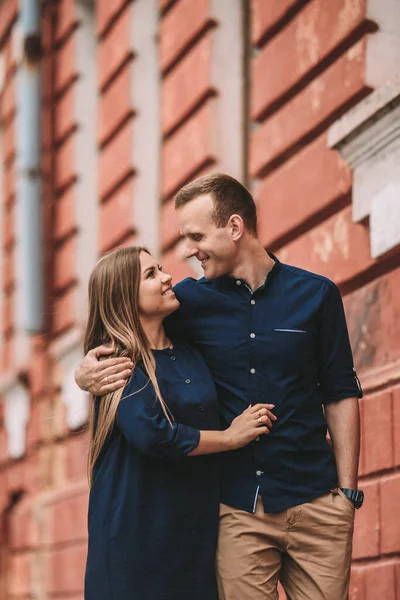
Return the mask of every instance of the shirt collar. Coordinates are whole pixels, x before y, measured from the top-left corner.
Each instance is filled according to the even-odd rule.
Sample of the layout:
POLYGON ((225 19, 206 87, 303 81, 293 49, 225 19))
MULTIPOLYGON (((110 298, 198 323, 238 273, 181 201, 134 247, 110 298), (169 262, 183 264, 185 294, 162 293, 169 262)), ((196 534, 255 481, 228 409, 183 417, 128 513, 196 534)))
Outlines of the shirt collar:
MULTIPOLYGON (((277 273, 281 270, 282 264, 276 256, 268 251, 268 254, 273 261, 274 261, 274 265, 267 275, 264 283, 254 291, 264 290, 266 286, 272 279, 276 277, 277 273)), ((231 288, 235 289, 240 288, 243 286, 248 286, 245 280, 235 278, 227 275, 224 275, 219 278, 219 284, 224 288, 231 288)))

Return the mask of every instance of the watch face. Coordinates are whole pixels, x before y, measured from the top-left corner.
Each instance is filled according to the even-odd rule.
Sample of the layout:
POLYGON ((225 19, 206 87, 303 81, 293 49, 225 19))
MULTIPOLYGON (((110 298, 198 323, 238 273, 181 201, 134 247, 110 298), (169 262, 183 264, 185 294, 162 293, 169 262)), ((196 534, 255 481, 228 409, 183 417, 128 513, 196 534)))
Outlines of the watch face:
POLYGON ((364 499, 364 494, 362 490, 354 490, 346 488, 340 488, 344 494, 348 499, 352 501, 356 509, 360 508, 362 506, 364 499))
POLYGON ((356 508, 360 508, 362 506, 364 499, 364 494, 362 490, 358 490, 355 501, 355 506, 356 508))

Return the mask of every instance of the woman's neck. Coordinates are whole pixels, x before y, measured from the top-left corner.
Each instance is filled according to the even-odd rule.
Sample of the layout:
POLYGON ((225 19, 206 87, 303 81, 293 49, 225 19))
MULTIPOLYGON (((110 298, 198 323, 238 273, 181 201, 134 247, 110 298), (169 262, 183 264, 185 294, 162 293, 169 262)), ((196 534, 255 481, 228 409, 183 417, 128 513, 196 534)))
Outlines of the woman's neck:
POLYGON ((150 348, 156 350, 160 350, 165 348, 171 346, 171 342, 166 335, 162 322, 158 321, 146 321, 142 319, 141 322, 144 332, 149 342, 150 348))

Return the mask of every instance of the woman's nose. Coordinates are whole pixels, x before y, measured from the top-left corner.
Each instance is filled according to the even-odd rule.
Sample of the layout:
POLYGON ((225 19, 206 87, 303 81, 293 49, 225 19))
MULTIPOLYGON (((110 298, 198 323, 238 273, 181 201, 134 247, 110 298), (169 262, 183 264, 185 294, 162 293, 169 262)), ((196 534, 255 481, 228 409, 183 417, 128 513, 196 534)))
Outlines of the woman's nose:
POLYGON ((166 273, 162 273, 162 279, 163 283, 168 283, 172 281, 172 277, 171 275, 166 273))

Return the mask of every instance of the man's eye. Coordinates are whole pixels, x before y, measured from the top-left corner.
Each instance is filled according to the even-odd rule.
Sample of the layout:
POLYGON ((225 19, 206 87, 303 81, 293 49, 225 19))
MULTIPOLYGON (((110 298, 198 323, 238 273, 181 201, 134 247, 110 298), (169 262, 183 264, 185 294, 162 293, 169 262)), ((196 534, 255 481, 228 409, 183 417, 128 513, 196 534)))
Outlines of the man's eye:
POLYGON ((204 237, 202 235, 198 234, 197 235, 193 235, 193 240, 196 241, 202 241, 200 240, 204 237))

